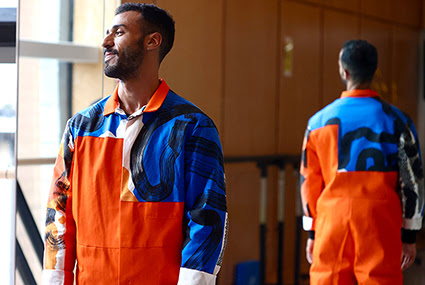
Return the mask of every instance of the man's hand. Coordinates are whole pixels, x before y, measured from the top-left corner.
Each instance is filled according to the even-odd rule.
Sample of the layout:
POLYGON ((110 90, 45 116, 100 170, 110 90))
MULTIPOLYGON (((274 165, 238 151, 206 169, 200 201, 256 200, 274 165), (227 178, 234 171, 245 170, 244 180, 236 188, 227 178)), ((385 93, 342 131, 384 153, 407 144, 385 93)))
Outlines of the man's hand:
POLYGON ((313 261, 313 254, 314 240, 309 238, 307 239, 306 250, 306 256, 307 260, 311 265, 313 261))
POLYGON ((416 243, 411 244, 407 243, 402 243, 402 248, 401 265, 401 269, 403 270, 407 269, 410 265, 412 265, 415 259, 416 255, 416 243))

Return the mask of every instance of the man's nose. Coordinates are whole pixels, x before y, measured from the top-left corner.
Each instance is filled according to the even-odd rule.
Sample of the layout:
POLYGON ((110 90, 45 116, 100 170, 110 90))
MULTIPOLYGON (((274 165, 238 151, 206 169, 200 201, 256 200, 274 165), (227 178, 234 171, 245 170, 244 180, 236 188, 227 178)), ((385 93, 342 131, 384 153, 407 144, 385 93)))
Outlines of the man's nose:
POLYGON ((112 47, 114 44, 113 39, 111 35, 112 34, 108 34, 108 36, 107 34, 103 40, 102 45, 102 47, 107 49, 108 48, 112 47))

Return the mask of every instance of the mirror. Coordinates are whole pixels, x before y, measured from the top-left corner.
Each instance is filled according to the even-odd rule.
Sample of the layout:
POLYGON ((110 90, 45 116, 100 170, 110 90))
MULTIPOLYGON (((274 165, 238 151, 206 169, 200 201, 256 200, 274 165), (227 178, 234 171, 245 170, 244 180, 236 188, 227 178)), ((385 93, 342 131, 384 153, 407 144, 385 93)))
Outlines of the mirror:
POLYGON ((15 280, 15 238, 16 182, 15 176, 16 168, 16 153, 15 149, 17 120, 16 122, 17 98, 17 81, 18 75, 17 60, 17 28, 18 0, 1 0, 0 5, 0 82, 2 88, 2 98, 0 101, 0 228, 2 228, 2 233, 0 236, 0 250, 3 254, 0 257, 0 284, 14 284, 15 280))

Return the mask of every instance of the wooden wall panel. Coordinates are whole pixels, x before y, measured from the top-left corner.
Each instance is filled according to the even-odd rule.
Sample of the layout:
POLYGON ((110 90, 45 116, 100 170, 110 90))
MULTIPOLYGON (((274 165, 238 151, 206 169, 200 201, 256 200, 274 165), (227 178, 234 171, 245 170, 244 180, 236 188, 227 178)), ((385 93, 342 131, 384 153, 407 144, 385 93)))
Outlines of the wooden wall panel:
POLYGON ((278 0, 272 0, 258 1, 254 0, 236 0, 232 1, 225 1, 225 28, 224 49, 225 65, 224 72, 225 80, 224 97, 224 119, 223 142, 225 155, 256 155, 271 154, 276 152, 276 107, 275 103, 277 94, 276 80, 277 62, 277 28, 278 0))
POLYGON ((283 2, 281 13, 281 33, 280 40, 281 44, 280 69, 279 75, 280 79, 279 118, 278 116, 279 136, 279 141, 278 145, 279 153, 289 153, 296 154, 300 153, 304 132, 307 125, 308 118, 318 111, 320 106, 320 81, 321 65, 320 61, 321 55, 320 40, 320 9, 314 6, 293 2, 283 2), (292 50, 287 46, 291 44, 294 46, 292 50))
POLYGON ((259 170, 254 163, 245 163, 241 164, 226 164, 226 181, 228 209, 230 222, 229 227, 229 233, 226 250, 223 261, 223 267, 220 272, 219 277, 219 285, 228 285, 233 284, 234 278, 234 268, 238 263, 253 260, 259 260, 259 232, 258 228, 259 214, 259 190, 260 184, 259 182, 260 174, 259 170))
POLYGON ((73 64, 73 78, 72 87, 73 93, 72 112, 73 114, 87 107, 96 100, 103 97, 103 51, 101 45, 105 33, 103 19, 103 7, 97 2, 93 2, 78 0, 74 0, 74 14, 73 37, 74 43, 99 47, 99 62, 95 64, 73 64))
POLYGON ((391 95, 392 103, 410 115, 415 122, 417 122, 418 90, 418 79, 419 63, 418 59, 419 55, 419 32, 417 31, 400 27, 396 27, 394 30, 393 44, 392 63, 392 74, 391 95))
POLYGON ((384 19, 393 22, 409 25, 415 27, 419 27, 421 23, 422 4, 423 6, 422 0, 409 0, 408 2, 404 1, 396 0, 361 0, 361 12, 365 15, 371 16, 380 19, 384 19))
POLYGON ((392 8, 392 16, 391 18, 395 21, 399 23, 406 24, 415 27, 420 27, 421 23, 422 9, 422 0, 409 0, 407 3, 406 1, 392 0, 391 6, 392 8))
POLYGON ((363 14, 382 19, 391 20, 392 14, 392 1, 394 0, 361 0, 360 8, 363 14))
POLYGON ((339 53, 345 41, 359 38, 360 30, 360 20, 358 16, 341 12, 330 10, 324 10, 324 17, 323 40, 323 71, 322 75, 323 85, 323 97, 322 106, 326 105, 338 98, 345 87, 341 80, 339 73, 338 62, 339 53))
POLYGON ((367 40, 377 48, 378 52, 378 69, 375 76, 373 84, 373 89, 377 91, 382 98, 391 102, 391 95, 390 90, 391 86, 392 46, 392 29, 391 25, 378 21, 363 18, 361 21, 361 38, 367 40))
POLYGON ((421 28, 424 29, 425 29, 425 0, 421 0, 421 28))
MULTIPOLYGON (((326 0, 295 0, 301 2, 306 2, 308 5, 308 3, 320 5, 324 3, 322 2, 328 1, 326 0)), ((293 1, 291 0, 283 0, 286 1, 293 1)))
POLYGON ((218 1, 194 0, 177 1, 169 0, 160 0, 155 3, 162 8, 167 9, 174 17, 176 24, 176 34, 174 47, 164 60, 161 67, 160 74, 167 82, 172 89, 180 95, 191 101, 199 107, 213 119, 220 131, 222 129, 223 95, 223 7, 223 0, 218 1), (185 9, 181 9, 182 5, 185 9))
MULTIPOLYGON (((282 3, 281 12, 280 53, 279 58, 280 62, 279 77, 280 81, 279 100, 279 115, 278 119, 279 141, 278 145, 279 153, 285 153, 300 154, 302 141, 308 118, 321 108, 321 103, 321 70, 322 66, 321 57, 322 34, 321 29, 321 7, 304 3, 286 1, 282 3), (292 51, 290 48, 289 44, 293 45, 292 51)), ((309 266, 305 258, 305 232, 299 249, 295 249, 296 228, 295 201, 299 194, 296 184, 297 171, 287 166, 285 204, 284 266, 283 270, 284 284, 294 284, 294 257, 297 250, 300 255, 300 272, 302 276, 308 274, 309 266)), ((308 284, 306 280, 303 280, 300 276, 298 284, 308 284)), ((276 275, 275 271, 272 276, 276 275)))
POLYGON ((322 0, 324 5, 340 9, 357 12, 360 11, 360 0, 353 0, 349 1, 343 0, 322 0))

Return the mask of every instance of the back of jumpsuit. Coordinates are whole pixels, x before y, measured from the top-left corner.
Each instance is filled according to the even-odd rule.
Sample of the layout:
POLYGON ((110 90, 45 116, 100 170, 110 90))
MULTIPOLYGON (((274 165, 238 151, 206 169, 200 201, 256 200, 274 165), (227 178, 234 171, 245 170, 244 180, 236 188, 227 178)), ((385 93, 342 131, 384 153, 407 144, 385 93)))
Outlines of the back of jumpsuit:
POLYGON ((305 215, 311 219, 311 229, 305 223, 304 228, 315 232, 315 240, 313 252, 313 262, 310 272, 311 284, 364 284, 402 284, 401 259, 402 237, 404 242, 412 238, 412 233, 421 228, 424 207, 423 196, 423 175, 416 130, 410 118, 395 107, 385 102, 372 90, 343 91, 341 97, 317 113, 310 119, 304 140, 301 168, 301 193, 305 215))

